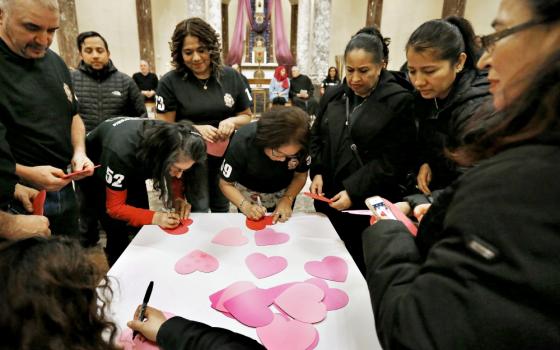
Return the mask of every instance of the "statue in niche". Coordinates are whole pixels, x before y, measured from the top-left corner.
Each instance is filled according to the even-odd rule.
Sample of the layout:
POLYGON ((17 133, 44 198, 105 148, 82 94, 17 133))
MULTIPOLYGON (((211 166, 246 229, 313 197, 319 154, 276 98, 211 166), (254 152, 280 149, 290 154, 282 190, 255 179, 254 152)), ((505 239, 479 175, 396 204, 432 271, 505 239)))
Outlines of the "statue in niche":
POLYGON ((249 24, 246 41, 245 62, 261 65, 262 64, 266 64, 274 61, 271 49, 272 34, 270 26, 270 15, 268 7, 268 2, 263 0, 251 0, 251 6, 254 11, 253 14, 253 21, 249 24))
POLYGON ((264 78, 264 72, 261 68, 261 64, 265 62, 265 59, 266 51, 264 38, 262 36, 259 36, 255 37, 255 44, 253 50, 253 62, 257 63, 258 67, 254 74, 255 79, 256 78, 264 78))

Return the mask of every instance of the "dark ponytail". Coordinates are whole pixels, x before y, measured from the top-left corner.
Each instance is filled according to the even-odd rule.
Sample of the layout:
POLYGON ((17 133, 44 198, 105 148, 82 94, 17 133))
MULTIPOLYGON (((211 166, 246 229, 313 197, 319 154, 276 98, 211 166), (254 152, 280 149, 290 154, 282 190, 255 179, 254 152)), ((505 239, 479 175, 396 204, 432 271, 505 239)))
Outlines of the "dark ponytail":
MULTIPOLYGON (((366 27, 357 32, 350 40, 347 45, 345 49, 344 56, 345 58, 350 51, 362 49, 366 52, 370 53, 373 57, 373 63, 380 64, 383 62, 385 56, 384 51, 384 47, 383 38, 377 30, 378 36, 375 32, 375 28, 370 27, 366 27)), ((387 55, 388 53, 388 47, 387 49, 387 55)))
POLYGON ((388 64, 389 54, 389 49, 388 47, 392 39, 388 38, 384 38, 378 28, 374 26, 371 27, 365 27, 359 30, 355 35, 357 35, 363 33, 369 34, 375 36, 381 41, 383 49, 383 60, 384 60, 386 64, 388 64))
POLYGON ((435 50, 439 59, 448 60, 453 63, 457 62, 460 54, 464 52, 467 56, 464 69, 476 69, 476 63, 478 56, 474 39, 474 31, 469 21, 463 18, 455 16, 451 16, 444 19, 432 20, 424 23, 413 32, 406 45, 406 50, 412 49, 419 53, 430 49, 435 50))

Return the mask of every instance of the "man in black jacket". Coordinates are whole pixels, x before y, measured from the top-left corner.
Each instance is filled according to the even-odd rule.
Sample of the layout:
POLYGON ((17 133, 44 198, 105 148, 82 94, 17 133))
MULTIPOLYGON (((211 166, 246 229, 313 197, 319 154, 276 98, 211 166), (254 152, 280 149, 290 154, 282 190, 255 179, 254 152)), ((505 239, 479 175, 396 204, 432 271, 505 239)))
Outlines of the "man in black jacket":
POLYGON ((315 115, 318 104, 313 96, 314 92, 314 87, 309 77, 300 73, 298 66, 294 66, 291 71, 292 73, 292 77, 290 81, 290 87, 289 96, 292 100, 292 105, 296 106, 304 110, 310 115, 315 115))
POLYGON ((106 40, 97 32, 90 31, 79 34, 76 42, 82 59, 77 70, 72 72, 72 78, 79 104, 79 112, 83 119, 88 133, 94 129, 98 124, 107 119, 118 116, 141 117, 147 117, 144 99, 134 81, 127 75, 117 70, 110 59, 110 54, 106 40))

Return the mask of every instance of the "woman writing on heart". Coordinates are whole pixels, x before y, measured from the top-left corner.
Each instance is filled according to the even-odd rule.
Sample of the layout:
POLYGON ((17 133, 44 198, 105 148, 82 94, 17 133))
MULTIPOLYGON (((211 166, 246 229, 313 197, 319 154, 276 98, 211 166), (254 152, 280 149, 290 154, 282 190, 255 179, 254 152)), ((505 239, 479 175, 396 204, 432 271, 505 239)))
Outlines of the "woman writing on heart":
POLYGON ((295 198, 305 184, 310 160, 307 151, 310 134, 308 116, 301 109, 294 107, 286 107, 268 111, 256 123, 252 123, 241 128, 234 136, 225 155, 221 170, 220 188, 226 197, 245 215, 250 219, 255 220, 261 219, 268 211, 273 212, 273 222, 279 221, 284 223, 291 215, 295 198))
POLYGON ((101 124, 88 135, 87 140, 88 153, 97 163, 102 164, 93 177, 82 184, 88 203, 96 203, 96 209, 102 225, 107 234, 107 245, 106 250, 109 261, 112 265, 129 243, 128 234, 137 232, 142 225, 154 224, 166 228, 176 228, 190 212, 190 205, 185 199, 184 195, 190 200, 204 196, 206 147, 203 139, 188 121, 172 124, 157 120, 120 117, 107 120, 101 124), (149 179, 153 180, 153 185, 163 203, 164 211, 150 211, 145 181, 149 179))

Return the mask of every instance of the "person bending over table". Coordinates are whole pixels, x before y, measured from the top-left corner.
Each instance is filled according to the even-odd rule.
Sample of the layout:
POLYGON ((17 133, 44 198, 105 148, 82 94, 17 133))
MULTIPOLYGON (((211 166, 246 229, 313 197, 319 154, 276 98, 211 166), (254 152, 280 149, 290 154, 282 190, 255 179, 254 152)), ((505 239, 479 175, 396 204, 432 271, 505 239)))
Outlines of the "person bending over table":
MULTIPOLYGON (((118 328, 109 318, 109 307, 113 292, 109 278, 105 276, 106 264, 102 262, 99 248, 82 248, 77 240, 54 236, 52 239, 34 238, 0 243, 0 329, 2 333, 2 349, 40 349, 45 350, 78 349, 113 350, 122 349, 117 340, 118 328)), ((128 325, 141 332, 146 338, 157 342, 160 348, 166 350, 234 350, 265 349, 257 341, 232 331, 177 317, 166 320, 158 310, 148 307, 145 322, 133 321, 128 325)))
POLYGON ((180 219, 186 218, 190 211, 190 204, 184 199, 184 193, 189 200, 204 195, 204 185, 206 150, 205 142, 188 120, 177 123, 167 123, 163 121, 137 118, 120 117, 110 119, 102 123, 87 136, 88 149, 96 164, 103 165, 97 169, 93 178, 81 184, 88 203, 96 203, 102 225, 107 234, 107 245, 106 250, 110 264, 114 263, 129 243, 128 233, 135 234, 142 225, 156 224, 166 228, 176 228, 180 223, 180 219), (155 190, 157 190, 166 210, 174 210, 174 213, 149 210, 148 196, 145 183, 146 179, 151 179, 155 190))
MULTIPOLYGON (((209 24, 199 18, 190 18, 177 24, 172 37, 171 53, 174 69, 163 76, 159 83, 156 98, 157 118, 171 122, 183 120, 191 120, 198 131, 207 142, 216 142, 228 140, 235 130, 251 121, 252 115, 250 109, 252 98, 248 89, 238 73, 233 68, 222 65, 218 34, 209 24)), ((219 169, 223 158, 208 155, 208 195, 209 201, 192 201, 193 211, 207 212, 209 207, 212 212, 229 212, 229 203, 219 189, 219 169)))
POLYGON ((220 188, 227 198, 245 215, 250 219, 257 220, 264 216, 267 211, 273 211, 274 221, 285 222, 291 215, 295 198, 305 184, 310 160, 307 151, 310 134, 308 117, 304 111, 295 107, 285 107, 268 111, 256 122, 242 127, 234 136, 225 155, 221 170, 220 188))

